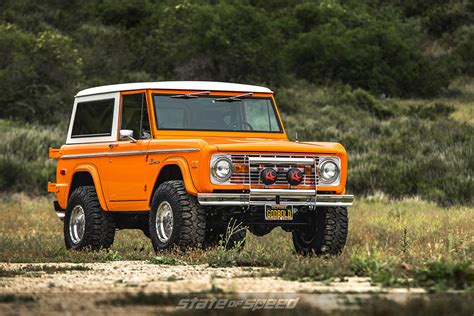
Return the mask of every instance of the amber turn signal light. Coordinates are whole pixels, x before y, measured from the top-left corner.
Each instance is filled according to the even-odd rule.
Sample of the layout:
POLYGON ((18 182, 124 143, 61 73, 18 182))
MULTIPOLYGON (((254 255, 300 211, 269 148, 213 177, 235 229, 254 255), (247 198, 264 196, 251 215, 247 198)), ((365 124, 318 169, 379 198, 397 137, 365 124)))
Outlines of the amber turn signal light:
POLYGON ((247 173, 249 172, 249 168, 248 165, 244 164, 234 164, 233 168, 233 172, 236 173, 247 173))

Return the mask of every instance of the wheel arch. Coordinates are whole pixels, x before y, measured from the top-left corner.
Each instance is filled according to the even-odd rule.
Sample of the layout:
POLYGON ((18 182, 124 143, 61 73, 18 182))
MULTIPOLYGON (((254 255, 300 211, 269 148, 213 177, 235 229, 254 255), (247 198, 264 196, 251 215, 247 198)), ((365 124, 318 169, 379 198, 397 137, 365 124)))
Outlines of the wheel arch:
POLYGON ((153 195, 156 190, 160 184, 167 181, 174 180, 182 180, 184 183, 187 192, 192 195, 197 195, 197 190, 194 185, 187 161, 181 157, 172 157, 165 160, 155 180, 154 185, 149 198, 149 205, 151 205, 153 195))
POLYGON ((81 186, 90 185, 94 185, 96 192, 100 205, 103 210, 108 210, 102 186, 97 168, 93 165, 88 164, 84 165, 80 165, 75 168, 73 174, 71 178, 70 187, 68 194, 68 201, 71 194, 77 187, 81 186))

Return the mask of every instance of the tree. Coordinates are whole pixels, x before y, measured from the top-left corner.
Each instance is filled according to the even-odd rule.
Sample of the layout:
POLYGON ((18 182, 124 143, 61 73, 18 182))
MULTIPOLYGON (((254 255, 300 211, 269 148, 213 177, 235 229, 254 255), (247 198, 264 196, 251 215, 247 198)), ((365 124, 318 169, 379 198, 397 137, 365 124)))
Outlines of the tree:
POLYGON ((79 81, 81 60, 77 50, 72 47, 72 42, 69 37, 50 31, 45 31, 35 34, 25 32, 10 24, 2 24, 0 28, 0 45, 2 49, 0 53, 0 90, 0 117, 18 119, 30 122, 52 122, 61 119, 69 110, 76 85, 79 81))

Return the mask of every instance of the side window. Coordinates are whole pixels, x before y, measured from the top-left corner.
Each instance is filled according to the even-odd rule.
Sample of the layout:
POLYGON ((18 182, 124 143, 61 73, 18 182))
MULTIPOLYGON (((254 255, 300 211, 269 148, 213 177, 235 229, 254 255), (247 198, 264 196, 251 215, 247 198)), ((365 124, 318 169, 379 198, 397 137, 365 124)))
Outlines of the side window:
POLYGON ((122 96, 121 129, 133 130, 133 137, 140 139, 146 139, 151 138, 151 136, 145 94, 144 93, 125 95, 122 96))
POLYGON ((113 119, 114 103, 114 99, 105 99, 103 100, 97 100, 77 103, 71 137, 73 138, 88 137, 96 137, 111 136, 113 119))

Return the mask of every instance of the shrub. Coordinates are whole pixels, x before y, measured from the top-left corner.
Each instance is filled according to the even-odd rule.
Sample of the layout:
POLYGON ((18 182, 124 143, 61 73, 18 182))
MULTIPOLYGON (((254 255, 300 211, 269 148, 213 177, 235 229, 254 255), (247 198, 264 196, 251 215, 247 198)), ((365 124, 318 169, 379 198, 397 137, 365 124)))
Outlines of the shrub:
POLYGON ((72 46, 72 42, 69 37, 50 31, 41 32, 36 35, 25 32, 10 24, 0 24, 0 45, 2 49, 0 61, 0 117, 18 119, 29 122, 57 122, 64 117, 71 104, 75 86, 80 76, 79 69, 81 62, 77 51, 72 46))
POLYGON ((47 128, 29 124, 19 124, 3 120, 0 120, 0 132, 3 138, 0 144, 0 191, 23 191, 31 193, 46 193, 46 185, 48 181, 54 181, 55 173, 55 161, 48 159, 48 147, 58 147, 63 143, 63 139, 65 134, 64 129, 58 128, 47 128))
POLYGON ((353 105, 362 110, 367 111, 378 118, 386 118, 391 116, 394 114, 394 110, 387 107, 381 102, 380 102, 372 95, 363 89, 357 88, 351 93, 346 94, 347 99, 346 102, 353 105))
POLYGON ((459 71, 461 73, 470 76, 474 76, 474 60, 472 57, 472 53, 474 50, 474 25, 469 27, 465 27, 458 31, 456 35, 457 39, 457 45, 454 51, 454 55, 457 59, 459 71))
POLYGON ((413 282, 414 286, 421 286, 430 288, 436 291, 444 291, 448 289, 463 290, 470 288, 474 290, 474 269, 470 262, 456 263, 452 263, 441 261, 427 263, 425 267, 415 271, 413 282))
POLYGON ((410 106, 406 114, 412 117, 424 119, 434 120, 440 118, 447 119, 451 113, 455 112, 455 108, 451 105, 437 102, 433 104, 419 104, 410 106))
POLYGON ((316 26, 306 32, 297 34, 294 40, 288 46, 288 62, 296 76, 317 84, 324 84, 330 82, 340 82, 365 89, 378 94, 384 94, 394 96, 431 96, 438 93, 449 85, 450 77, 447 64, 440 58, 436 59, 423 53, 419 45, 422 39, 413 35, 412 28, 417 26, 401 23, 396 16, 392 15, 388 17, 382 13, 373 18, 368 11, 364 11, 359 8, 352 8, 341 6, 334 18, 327 20, 318 16, 316 26))
POLYGON ((446 32, 451 33, 461 26, 472 22, 472 15, 465 1, 454 1, 449 4, 445 3, 442 5, 433 6, 426 11, 426 16, 424 23, 429 33, 435 36, 439 36, 446 32))

